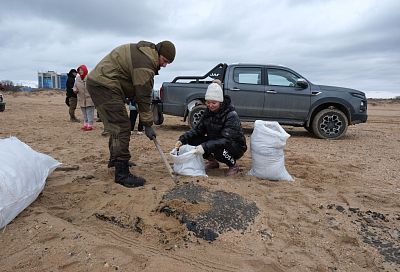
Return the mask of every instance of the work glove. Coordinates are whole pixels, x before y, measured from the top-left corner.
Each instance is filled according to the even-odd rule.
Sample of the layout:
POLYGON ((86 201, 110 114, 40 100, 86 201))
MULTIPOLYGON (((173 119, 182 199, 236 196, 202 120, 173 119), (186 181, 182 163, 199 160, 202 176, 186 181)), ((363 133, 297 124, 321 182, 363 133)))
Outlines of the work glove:
POLYGON ((144 128, 145 134, 150 140, 153 140, 157 136, 154 130, 151 126, 146 127, 144 128))
POLYGON ((205 152, 202 146, 203 145, 199 145, 197 146, 196 146, 194 150, 194 154, 196 154, 203 155, 205 152))
POLYGON ((175 145, 175 149, 180 150, 178 149, 182 146, 182 142, 178 140, 175 145))

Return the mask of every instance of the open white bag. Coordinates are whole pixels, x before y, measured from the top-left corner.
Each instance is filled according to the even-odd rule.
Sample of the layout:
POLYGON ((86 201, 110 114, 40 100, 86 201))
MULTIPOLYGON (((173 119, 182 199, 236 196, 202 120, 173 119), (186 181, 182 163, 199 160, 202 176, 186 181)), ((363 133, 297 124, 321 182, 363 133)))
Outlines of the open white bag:
POLYGON ((46 179, 51 172, 61 163, 49 156, 35 151, 27 145, 15 137, 12 137, 4 139, 0 139, 0 230, 10 222, 22 211, 33 202, 44 188, 46 179))
POLYGON ((275 180, 281 180, 294 181, 293 177, 287 172, 284 162, 284 149, 287 140, 290 136, 279 124, 278 122, 272 121, 266 121, 256 120, 254 124, 254 129, 251 138, 252 169, 247 174, 264 179, 275 180))
POLYGON ((174 164, 173 168, 174 172, 181 175, 192 176, 207 176, 205 170, 205 166, 203 157, 199 154, 195 154, 194 151, 195 147, 190 145, 183 145, 179 148, 179 152, 175 148, 170 152, 170 156, 174 164))

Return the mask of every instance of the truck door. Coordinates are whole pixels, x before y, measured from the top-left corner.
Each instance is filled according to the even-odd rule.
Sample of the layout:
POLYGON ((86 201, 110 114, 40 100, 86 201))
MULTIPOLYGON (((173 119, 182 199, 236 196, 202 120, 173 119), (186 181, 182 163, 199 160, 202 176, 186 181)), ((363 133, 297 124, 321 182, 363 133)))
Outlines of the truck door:
POLYGON ((238 114, 241 118, 246 117, 262 117, 264 105, 265 86, 262 85, 263 79, 262 67, 260 66, 238 67, 232 66, 228 75, 228 80, 225 80, 225 93, 230 96, 238 114))
POLYGON ((268 119, 279 120, 283 121, 287 119, 303 121, 305 120, 309 111, 311 101, 310 86, 303 88, 298 87, 296 84, 297 79, 301 78, 301 76, 291 71, 284 69, 267 67, 267 83, 265 87, 265 94, 266 92, 265 101, 264 114, 268 119))

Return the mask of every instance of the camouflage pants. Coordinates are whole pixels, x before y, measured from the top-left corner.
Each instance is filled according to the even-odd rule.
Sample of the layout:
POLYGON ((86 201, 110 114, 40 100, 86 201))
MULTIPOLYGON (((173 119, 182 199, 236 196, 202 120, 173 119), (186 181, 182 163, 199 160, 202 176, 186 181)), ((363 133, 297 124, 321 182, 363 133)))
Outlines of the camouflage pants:
POLYGON ((88 80, 87 83, 87 88, 95 105, 101 119, 104 125, 104 131, 110 134, 109 143, 110 159, 111 161, 118 160, 129 160, 131 156, 129 151, 130 131, 130 120, 126 108, 124 95, 117 90, 112 90, 88 80))
POLYGON ((75 112, 77 105, 77 98, 75 97, 69 97, 69 114, 71 119, 76 119, 75 112))

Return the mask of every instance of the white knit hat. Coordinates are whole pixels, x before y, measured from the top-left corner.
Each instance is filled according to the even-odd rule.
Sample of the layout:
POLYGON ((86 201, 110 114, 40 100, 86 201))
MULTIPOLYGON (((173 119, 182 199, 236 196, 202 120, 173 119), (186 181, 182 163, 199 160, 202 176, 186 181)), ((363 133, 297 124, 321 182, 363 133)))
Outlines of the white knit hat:
POLYGON ((214 101, 223 102, 223 92, 221 86, 217 83, 211 83, 208 87, 205 96, 205 100, 212 100, 214 101))

